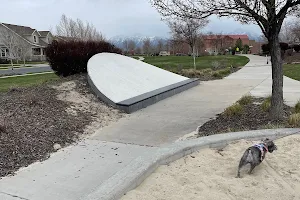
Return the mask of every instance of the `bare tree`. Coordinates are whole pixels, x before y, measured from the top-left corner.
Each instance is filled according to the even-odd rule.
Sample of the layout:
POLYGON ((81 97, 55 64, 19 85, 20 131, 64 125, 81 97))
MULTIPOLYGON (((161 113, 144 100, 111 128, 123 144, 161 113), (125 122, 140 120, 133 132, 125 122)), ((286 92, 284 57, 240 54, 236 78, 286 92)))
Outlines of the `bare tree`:
POLYGON ((291 23, 291 30, 293 39, 293 43, 294 42, 300 43, 300 19, 298 18, 294 19, 293 19, 291 23))
POLYGON ((156 48, 156 52, 159 53, 163 50, 164 46, 164 43, 162 39, 159 39, 157 42, 156 48))
POLYGON ((173 54, 179 53, 183 53, 184 51, 184 47, 186 43, 183 41, 179 39, 174 39, 174 38, 170 40, 170 46, 171 50, 175 53, 173 54))
POLYGON ((8 55, 7 56, 11 63, 12 68, 13 70, 13 60, 17 59, 18 57, 18 40, 21 38, 11 31, 6 29, 2 29, 0 32, 0 44, 2 44, 8 51, 8 55))
POLYGON ((181 20, 177 18, 175 19, 170 18, 172 19, 168 19, 168 24, 171 30, 173 38, 177 40, 183 41, 189 45, 192 51, 192 53, 194 61, 194 67, 196 70, 196 58, 195 60, 196 54, 195 47, 200 33, 200 29, 204 27, 208 22, 207 20, 203 19, 187 19, 181 20))
POLYGON ((19 58, 23 60, 23 64, 25 67, 26 63, 26 60, 28 56, 29 56, 32 51, 31 45, 26 41, 22 39, 18 39, 20 40, 17 40, 18 54, 18 58, 19 58))
POLYGON ((143 53, 147 55, 148 56, 151 52, 152 48, 151 41, 149 38, 146 38, 143 42, 143 48, 142 46, 143 50, 143 53))
POLYGON ((68 37, 73 39, 76 40, 85 40, 83 41, 90 40, 100 41, 104 40, 104 36, 94 27, 94 25, 88 22, 84 23, 82 20, 78 19, 74 20, 70 18, 69 19, 66 15, 62 15, 60 23, 56 27, 56 32, 58 36, 68 37))
POLYGON ((135 49, 136 54, 140 55, 142 53, 142 49, 139 47, 137 47, 136 50, 135 49))
POLYGON ((122 43, 123 49, 124 49, 126 53, 125 53, 126 55, 129 51, 129 40, 125 39, 122 43))
POLYGON ((136 48, 136 42, 133 40, 129 40, 128 43, 129 51, 134 52, 136 48))
POLYGON ((152 4, 164 17, 175 16, 185 19, 205 19, 212 15, 216 15, 220 17, 233 17, 237 20, 243 23, 254 23, 258 25, 269 42, 271 49, 272 74, 273 84, 272 89, 271 112, 271 116, 275 119, 282 119, 284 115, 283 106, 283 64, 281 56, 281 51, 279 41, 279 34, 283 23, 288 14, 289 15, 298 14, 300 9, 300 0, 221 0, 151 0, 152 4))
POLYGON ((288 43, 292 43, 294 39, 293 30, 293 25, 291 21, 285 21, 282 26, 279 36, 280 41, 283 42, 288 43))

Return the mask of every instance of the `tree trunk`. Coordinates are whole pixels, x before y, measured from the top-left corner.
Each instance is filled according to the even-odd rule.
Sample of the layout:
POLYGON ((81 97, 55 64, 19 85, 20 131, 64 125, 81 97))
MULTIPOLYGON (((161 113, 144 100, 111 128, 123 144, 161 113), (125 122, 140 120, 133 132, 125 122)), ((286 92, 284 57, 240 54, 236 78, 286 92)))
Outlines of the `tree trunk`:
POLYGON ((12 70, 14 69, 13 60, 11 59, 10 58, 12 70))
POLYGON ((279 39, 278 35, 274 34, 270 40, 269 39, 271 50, 270 48, 271 53, 272 73, 272 89, 271 108, 270 113, 271 115, 274 119, 279 120, 283 118, 283 64, 281 56, 281 50, 279 42, 279 39))
POLYGON ((194 44, 192 50, 193 48, 193 54, 194 66, 195 71, 196 69, 196 64, 195 51, 195 46, 194 44))

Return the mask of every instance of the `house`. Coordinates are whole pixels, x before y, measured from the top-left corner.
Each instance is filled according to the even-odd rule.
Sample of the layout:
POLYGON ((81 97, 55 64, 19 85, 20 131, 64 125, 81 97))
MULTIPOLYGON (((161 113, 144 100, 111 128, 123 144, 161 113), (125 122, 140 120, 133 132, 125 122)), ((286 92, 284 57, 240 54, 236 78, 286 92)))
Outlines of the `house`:
MULTIPOLYGON (((27 55, 26 56, 26 60, 33 61, 42 61, 46 60, 45 53, 45 48, 52 42, 53 38, 53 36, 50 31, 39 31, 35 29, 25 26, 14 25, 12 24, 0 23, 0 37, 4 35, 9 33, 10 37, 4 37, 0 38, 0 47, 1 51, 0 55, 0 59, 2 58, 7 59, 9 56, 9 48, 4 44, 3 39, 4 40, 8 38, 13 38, 13 40, 17 40, 21 41, 27 45, 28 45, 29 50, 27 55)), ((18 42, 15 42, 14 46, 17 46, 18 42)), ((13 58, 17 58, 16 56, 13 58)))
POLYGON ((203 37, 203 40, 205 51, 210 54, 217 54, 226 50, 232 49, 235 47, 237 40, 241 40, 243 45, 249 45, 250 47, 250 41, 248 36, 246 35, 207 35, 203 37))

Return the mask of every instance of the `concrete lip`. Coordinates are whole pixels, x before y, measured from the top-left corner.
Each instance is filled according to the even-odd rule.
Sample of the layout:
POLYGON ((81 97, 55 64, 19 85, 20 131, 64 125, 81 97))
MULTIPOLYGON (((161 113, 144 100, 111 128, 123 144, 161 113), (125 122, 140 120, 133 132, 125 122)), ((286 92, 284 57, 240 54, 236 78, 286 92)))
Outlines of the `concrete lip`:
POLYGON ((102 184, 100 187, 90 194, 81 200, 96 200, 100 199, 105 200, 116 200, 121 198, 125 194, 138 186, 161 165, 167 164, 201 149, 211 147, 223 147, 233 141, 243 139, 262 139, 267 137, 271 139, 275 139, 295 134, 300 134, 300 129, 276 129, 272 130, 261 130, 240 132, 214 135, 191 140, 177 142, 169 146, 159 149, 154 153, 152 152, 144 155, 137 158, 124 168, 102 184))
POLYGON ((88 81, 92 89, 100 99, 111 105, 116 107, 128 113, 131 113, 146 107, 164 99, 186 90, 199 84, 199 79, 190 79, 167 71, 143 62, 129 57, 111 53, 101 53, 94 56, 89 60, 87 69, 88 73, 88 81))

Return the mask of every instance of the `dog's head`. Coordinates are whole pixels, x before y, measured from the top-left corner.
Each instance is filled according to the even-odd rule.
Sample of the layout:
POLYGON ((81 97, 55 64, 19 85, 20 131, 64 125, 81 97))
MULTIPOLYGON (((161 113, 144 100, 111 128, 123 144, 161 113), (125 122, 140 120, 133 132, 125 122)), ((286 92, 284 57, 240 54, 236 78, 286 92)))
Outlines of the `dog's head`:
POLYGON ((267 147, 269 152, 271 153, 276 150, 277 150, 277 147, 273 141, 267 138, 264 140, 263 141, 264 143, 267 147))

